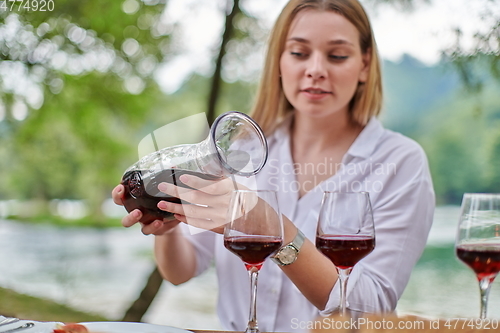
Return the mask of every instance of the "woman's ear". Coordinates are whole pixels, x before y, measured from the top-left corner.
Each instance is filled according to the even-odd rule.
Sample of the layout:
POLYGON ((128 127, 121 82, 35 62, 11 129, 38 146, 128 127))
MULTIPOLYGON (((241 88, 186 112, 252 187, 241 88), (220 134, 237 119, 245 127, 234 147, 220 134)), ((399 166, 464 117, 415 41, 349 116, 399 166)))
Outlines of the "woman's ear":
POLYGON ((367 81, 370 68, 371 58, 371 48, 369 48, 366 52, 362 54, 362 68, 359 75, 359 81, 360 83, 364 83, 367 81))

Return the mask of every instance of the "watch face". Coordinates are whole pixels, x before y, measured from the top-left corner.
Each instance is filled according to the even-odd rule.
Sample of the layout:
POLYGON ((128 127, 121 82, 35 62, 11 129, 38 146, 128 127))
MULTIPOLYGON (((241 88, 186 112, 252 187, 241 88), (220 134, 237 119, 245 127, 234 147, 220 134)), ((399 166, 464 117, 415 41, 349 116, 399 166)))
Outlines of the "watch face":
POLYGON ((281 262, 286 265, 286 264, 290 264, 294 262, 296 258, 297 252, 297 250, 291 246, 285 246, 280 250, 279 255, 278 255, 281 262))

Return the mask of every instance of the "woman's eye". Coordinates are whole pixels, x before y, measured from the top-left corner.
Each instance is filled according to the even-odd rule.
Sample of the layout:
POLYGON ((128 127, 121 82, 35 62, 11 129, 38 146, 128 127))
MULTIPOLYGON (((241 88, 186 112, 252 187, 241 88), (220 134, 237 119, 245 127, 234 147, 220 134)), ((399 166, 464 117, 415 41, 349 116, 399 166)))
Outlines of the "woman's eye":
POLYGON ((305 55, 304 53, 298 52, 290 52, 291 55, 295 57, 304 57, 305 55))
POLYGON ((348 56, 332 55, 329 56, 329 57, 334 60, 344 60, 348 58, 348 56))

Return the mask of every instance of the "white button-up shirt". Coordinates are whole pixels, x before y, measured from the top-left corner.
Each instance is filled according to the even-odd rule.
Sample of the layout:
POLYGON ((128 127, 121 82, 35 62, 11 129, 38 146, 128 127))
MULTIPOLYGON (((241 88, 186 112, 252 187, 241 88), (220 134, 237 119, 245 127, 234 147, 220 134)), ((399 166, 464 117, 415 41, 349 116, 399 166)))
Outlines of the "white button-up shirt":
MULTIPOLYGON (((323 191, 369 191, 375 222, 376 244, 374 251, 357 263, 350 276, 347 290, 349 309, 372 313, 393 311, 408 282, 412 269, 423 251, 432 222, 435 203, 431 178, 425 153, 417 143, 402 135, 383 128, 379 121, 374 117, 361 132, 344 156, 339 166, 328 160, 315 166, 315 173, 330 172, 324 168, 335 168, 335 174, 299 198, 296 172, 309 172, 294 168, 290 146, 289 121, 284 123, 268 138, 269 157, 265 167, 252 181, 258 189, 277 190, 281 212, 286 216, 314 243, 319 212, 323 191)), ((221 235, 207 231, 192 235, 186 232, 186 236, 191 240, 197 251, 197 274, 202 273, 215 260, 219 289, 217 310, 223 328, 227 330, 244 331, 247 323, 250 303, 249 277, 242 261, 224 247, 221 235)), ((303 331, 321 314, 302 294, 276 264, 267 259, 259 274, 257 302, 257 315, 260 331, 281 332, 303 331)), ((339 282, 331 292, 325 313, 339 306, 339 282)), ((243 184, 253 187, 248 179, 240 179, 243 184)))

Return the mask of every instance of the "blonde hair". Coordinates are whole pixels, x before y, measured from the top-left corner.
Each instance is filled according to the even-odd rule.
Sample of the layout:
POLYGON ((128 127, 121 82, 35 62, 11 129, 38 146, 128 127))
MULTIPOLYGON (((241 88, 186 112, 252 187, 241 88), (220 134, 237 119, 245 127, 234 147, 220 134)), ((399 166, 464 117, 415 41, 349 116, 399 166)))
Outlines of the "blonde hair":
POLYGON ((343 16, 356 27, 360 35, 360 46, 363 54, 370 52, 369 72, 366 82, 359 84, 349 106, 349 110, 352 120, 362 125, 366 125, 371 116, 379 115, 382 104, 382 84, 380 62, 370 22, 361 4, 356 0, 290 0, 279 16, 270 35, 267 53, 262 76, 251 115, 267 134, 273 131, 288 113, 293 112, 293 107, 286 98, 282 89, 280 75, 280 59, 285 47, 286 38, 290 27, 293 20, 299 12, 305 9, 314 9, 322 11, 333 11, 343 16))

